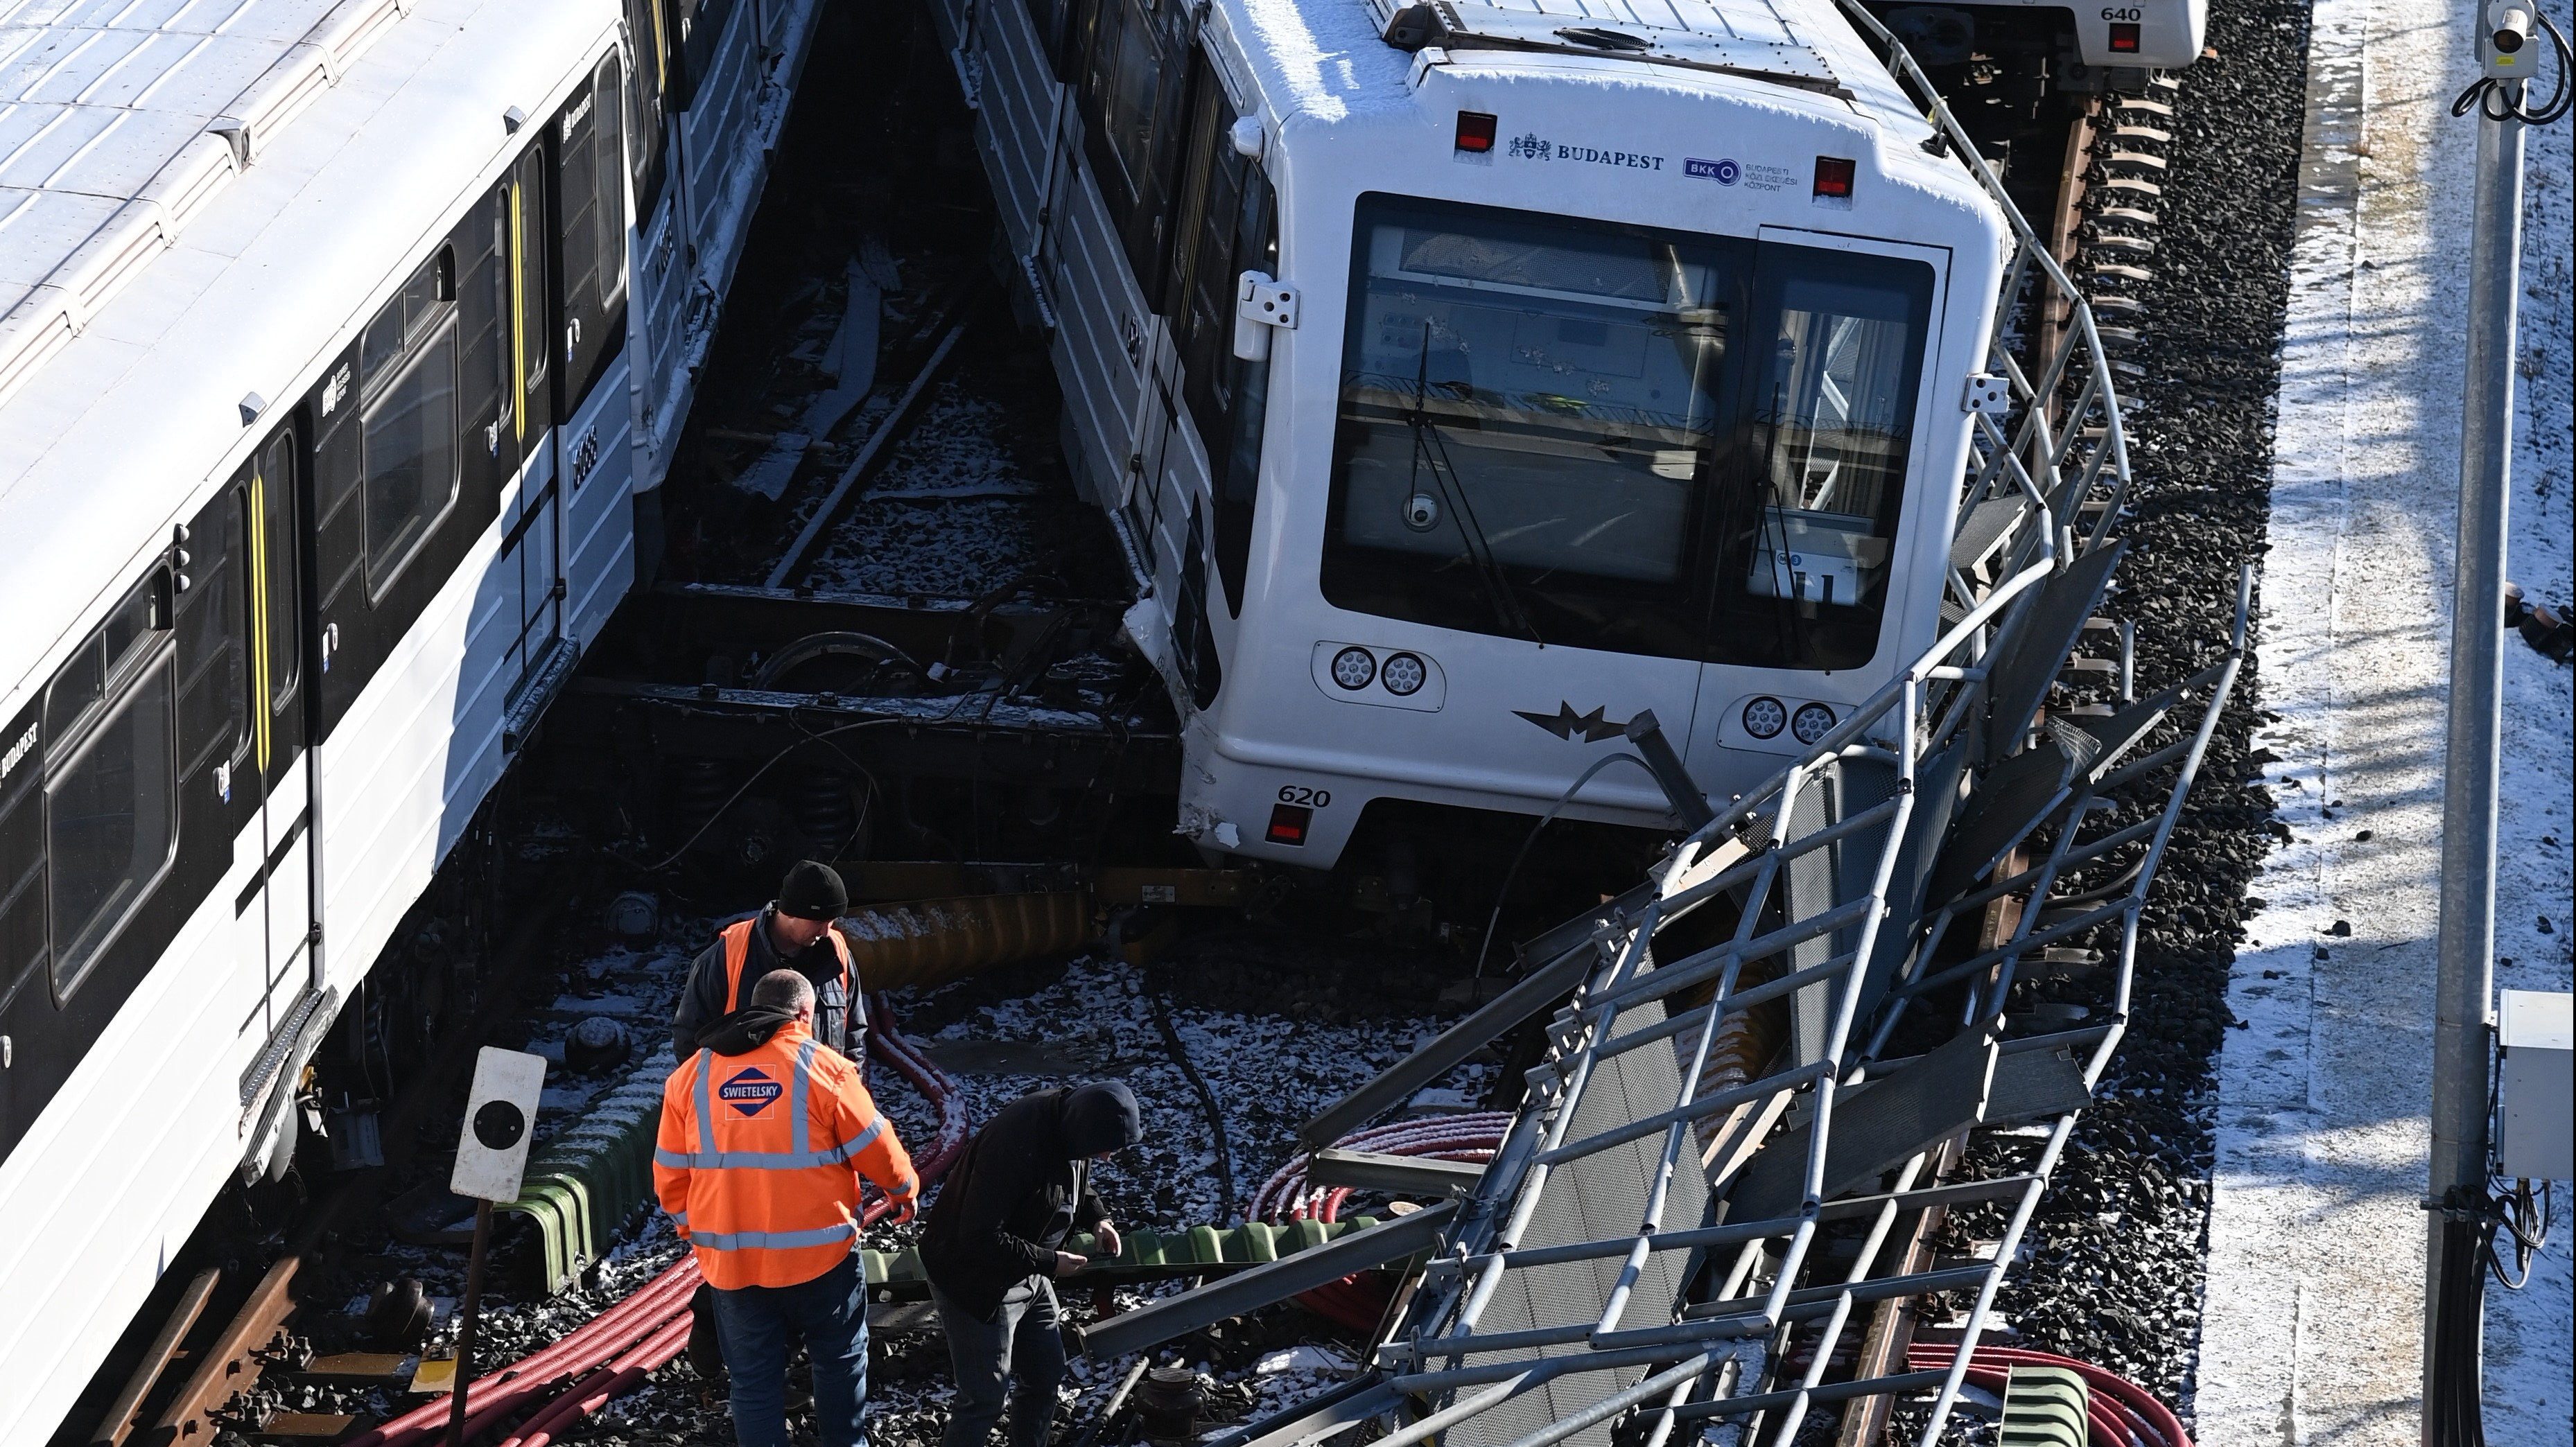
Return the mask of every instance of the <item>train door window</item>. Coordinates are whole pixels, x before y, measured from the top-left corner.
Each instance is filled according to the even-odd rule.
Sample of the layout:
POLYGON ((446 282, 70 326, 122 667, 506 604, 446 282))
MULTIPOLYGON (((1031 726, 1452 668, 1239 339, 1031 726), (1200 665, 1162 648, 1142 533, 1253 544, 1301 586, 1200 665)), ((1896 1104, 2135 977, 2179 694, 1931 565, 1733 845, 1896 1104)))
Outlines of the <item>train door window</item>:
POLYGON ((1162 276, 1170 172, 1176 164, 1186 19, 1182 6, 1153 0, 1101 0, 1100 33, 1094 44, 1085 86, 1085 113, 1104 199, 1117 225, 1132 272, 1147 289, 1148 304, 1159 308, 1163 300, 1156 278, 1162 276))
POLYGON ((1181 634, 1178 658, 1195 706, 1203 710, 1213 705, 1220 691, 1222 670, 1209 617, 1205 583, 1206 538, 1201 503, 1193 497, 1189 507, 1187 535, 1179 562, 1181 583, 1177 627, 1181 634))
MULTIPOLYGON (((604 332, 622 333, 622 307, 627 290, 627 219, 622 161, 626 134, 621 107, 614 102, 623 88, 621 60, 614 53, 602 60, 594 79, 594 92, 605 99, 595 112, 593 187, 598 220, 594 232, 599 302, 612 320, 604 332)), ((623 337, 603 335, 599 344, 613 354, 623 337)))
POLYGON ((665 173, 666 108, 673 81, 671 70, 676 53, 667 0, 626 0, 627 29, 636 62, 626 96, 631 144, 627 158, 638 218, 649 218, 656 210, 665 173))
POLYGON ((174 680, 167 630, 158 627, 173 599, 168 570, 157 568, 90 637, 49 687, 46 708, 45 850, 53 983, 57 1000, 69 997, 170 864, 177 836, 174 680))
POLYGON ((180 773, 187 777, 222 755, 237 755, 249 729, 246 620, 249 614, 246 555, 247 488, 230 484, 192 523, 187 544, 189 589, 180 596, 178 619, 180 773))
POLYGON ((506 343, 512 387, 514 430, 522 449, 552 424, 546 391, 551 353, 547 277, 550 229, 547 219, 548 161, 544 144, 532 145, 513 170, 505 216, 509 256, 506 343))
POLYGON ((1241 613, 1256 500, 1269 371, 1268 360, 1248 361, 1233 356, 1232 337, 1238 279, 1246 269, 1277 274, 1277 234, 1274 195, 1266 174, 1229 142, 1237 116, 1202 53, 1197 55, 1189 149, 1178 219, 1171 314, 1183 367, 1183 395, 1210 458, 1215 501, 1213 551, 1231 615, 1241 613))
POLYGON ((1750 481, 1725 523, 1723 575, 1738 581, 1720 593, 1711 654, 1718 661, 1840 669, 1865 663, 1875 651, 1900 510, 1928 320, 1933 273, 1926 263, 1766 243, 1760 251, 1756 304, 1766 344, 1752 359, 1747 459, 1750 481))
POLYGON ((33 976, 45 953, 44 834, 40 708, 31 704, 0 736, 0 1013, 33 976))
POLYGON ((295 440, 292 431, 281 431, 261 451, 250 474, 248 507, 259 520, 249 548, 251 612, 259 627, 252 671, 270 719, 283 715, 293 702, 299 674, 301 630, 297 582, 297 537, 294 490, 295 440))
POLYGON ((360 344, 366 396, 361 410, 366 566, 371 600, 380 600, 458 496, 457 353, 453 248, 442 248, 370 324, 360 344))
POLYGON ((584 403, 600 369, 619 351, 624 277, 625 232, 616 134, 617 63, 613 56, 602 65, 593 83, 578 90, 556 123, 553 204, 559 223, 555 262, 560 279, 562 315, 555 330, 563 388, 563 409, 567 417, 584 403))

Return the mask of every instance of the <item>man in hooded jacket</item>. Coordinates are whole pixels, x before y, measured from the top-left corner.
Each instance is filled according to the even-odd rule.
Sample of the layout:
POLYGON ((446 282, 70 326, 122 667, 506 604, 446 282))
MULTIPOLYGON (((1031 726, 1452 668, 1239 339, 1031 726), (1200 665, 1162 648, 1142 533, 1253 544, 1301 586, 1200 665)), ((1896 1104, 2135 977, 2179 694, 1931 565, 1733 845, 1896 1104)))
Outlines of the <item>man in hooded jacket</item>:
POLYGON ((801 1337, 813 1370, 815 1430, 823 1447, 862 1447, 867 1344, 865 1280, 856 1253, 864 1177, 887 1194, 897 1220, 911 1219, 920 1178, 891 1124, 878 1113, 856 1065, 814 1040, 815 990, 801 972, 783 968, 757 980, 748 1005, 715 1021, 666 1082, 654 1162, 656 1194, 700 1264, 731 1381, 730 1404, 739 1447, 789 1447, 784 1405, 790 1345, 801 1337))
POLYGON ((1088 1259, 1059 1248, 1076 1226, 1097 1232, 1101 1249, 1115 1255, 1118 1236, 1089 1180, 1090 1165, 1143 1139, 1137 1103, 1126 1085, 1113 1082, 1031 1093, 996 1112, 957 1159, 927 1217, 919 1250, 949 1347, 959 1391, 941 1447, 983 1447, 1008 1402, 1011 1447, 1046 1447, 1066 1363, 1053 1280, 1082 1269, 1088 1259))

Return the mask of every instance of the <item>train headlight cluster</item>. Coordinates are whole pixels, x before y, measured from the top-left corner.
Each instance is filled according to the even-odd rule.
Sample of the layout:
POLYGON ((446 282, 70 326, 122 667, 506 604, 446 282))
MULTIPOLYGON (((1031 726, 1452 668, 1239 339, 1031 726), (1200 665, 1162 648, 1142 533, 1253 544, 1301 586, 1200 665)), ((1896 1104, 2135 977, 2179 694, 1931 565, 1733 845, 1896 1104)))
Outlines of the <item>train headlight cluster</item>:
MULTIPOLYGON (((1378 669, 1374 656, 1365 648, 1354 646, 1343 649, 1335 655, 1331 663, 1331 674, 1335 682, 1344 689, 1355 691, 1366 687, 1376 676, 1378 669)), ((1418 673, 1415 686, 1419 686, 1418 673)))
POLYGON ((1743 703, 1739 717, 1742 732, 1753 741, 1767 743, 1777 740, 1784 744, 1793 740, 1798 745, 1813 745, 1823 740, 1840 721, 1834 707, 1827 703, 1758 695, 1743 703))
POLYGON ((1381 682, 1388 692, 1400 697, 1409 697, 1421 689, 1428 677, 1427 667, 1419 657, 1409 652, 1400 652, 1389 655, 1381 670, 1381 682))
POLYGON ((1334 640, 1320 640, 1310 662, 1314 684, 1328 696, 1354 703, 1437 712, 1444 702, 1445 685, 1438 666, 1427 654, 1407 649, 1390 649, 1334 640))

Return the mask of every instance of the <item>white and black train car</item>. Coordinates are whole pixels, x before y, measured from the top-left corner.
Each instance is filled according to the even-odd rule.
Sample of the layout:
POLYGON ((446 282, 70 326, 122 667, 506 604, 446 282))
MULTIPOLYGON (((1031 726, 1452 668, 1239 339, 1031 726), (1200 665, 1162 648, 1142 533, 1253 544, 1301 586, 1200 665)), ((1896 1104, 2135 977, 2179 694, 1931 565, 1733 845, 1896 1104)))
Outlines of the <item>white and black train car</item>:
MULTIPOLYGON (((1970 441, 1969 387, 1994 315, 2008 225, 1829 0, 1552 0, 1506 8, 1452 2, 1397 10, 1378 0, 940 0, 1021 278, 1052 337, 1077 475, 1126 535, 1151 594, 1129 618, 1186 717, 1181 828, 1209 851, 1329 866, 1381 800, 1533 814, 1551 806, 1635 715, 1651 709, 1703 788, 1720 800, 1771 773, 1935 638, 1948 542, 1970 441)), ((1610 769, 1584 786, 1575 815, 1643 825, 1664 819, 1665 797, 1641 770, 1610 769)))
POLYGON ((228 1178, 283 1166, 296 1141, 292 1083, 504 768, 518 737, 633 582, 637 487, 652 484, 732 263, 819 0, 209 0, 183 5, 57 7, 0 32, 0 728, 0 1442, 46 1438, 228 1178))

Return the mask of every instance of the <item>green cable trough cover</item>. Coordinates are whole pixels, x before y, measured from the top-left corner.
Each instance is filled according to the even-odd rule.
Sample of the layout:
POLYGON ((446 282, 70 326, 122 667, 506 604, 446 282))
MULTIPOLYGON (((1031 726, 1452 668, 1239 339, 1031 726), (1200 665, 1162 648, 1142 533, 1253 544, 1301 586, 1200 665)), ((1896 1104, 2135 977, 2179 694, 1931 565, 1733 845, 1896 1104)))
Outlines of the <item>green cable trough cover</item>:
MULTIPOLYGON (((1316 1246, 1347 1232, 1376 1224, 1376 1217, 1361 1216, 1338 1222, 1297 1221, 1281 1225, 1250 1223, 1223 1230, 1202 1224, 1166 1235, 1143 1227, 1122 1233, 1120 1255, 1106 1262, 1096 1261, 1071 1279, 1101 1286, 1213 1273, 1260 1264, 1316 1246)), ((927 1289, 917 1251, 908 1247, 898 1252, 862 1251, 867 1282, 884 1296, 906 1295, 927 1289)), ((1064 1250, 1092 1257, 1098 1246, 1093 1236, 1079 1233, 1066 1241, 1064 1250)))
POLYGON ((2089 1387, 2081 1375, 2067 1368, 2024 1364, 2011 1366, 1997 1438, 2002 1447, 2087 1447, 2089 1387))
POLYGON ((663 1084, 673 1068, 667 1046, 635 1065, 624 1081, 584 1108, 582 1113, 536 1150, 527 1168, 519 1198, 499 1209, 528 1218, 534 1224, 540 1248, 541 1288, 549 1294, 567 1289, 607 1250, 622 1225, 652 1192, 651 1161, 657 1135, 663 1084))

